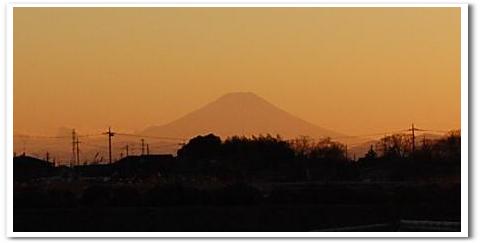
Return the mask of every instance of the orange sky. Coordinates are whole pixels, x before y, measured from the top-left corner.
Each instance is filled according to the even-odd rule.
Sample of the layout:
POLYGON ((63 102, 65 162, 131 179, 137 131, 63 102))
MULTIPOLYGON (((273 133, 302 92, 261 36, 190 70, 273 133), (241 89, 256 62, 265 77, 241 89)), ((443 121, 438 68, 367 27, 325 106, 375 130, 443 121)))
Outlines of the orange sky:
POLYGON ((147 8, 14 8, 14 130, 19 133, 52 134, 60 127, 74 127, 82 131, 102 129, 110 125, 120 130, 135 131, 155 124, 160 125, 173 120, 229 92, 238 91, 251 91, 289 112, 314 124, 348 134, 357 134, 390 131, 406 128, 413 122, 423 128, 442 130, 460 128, 460 8, 147 8))

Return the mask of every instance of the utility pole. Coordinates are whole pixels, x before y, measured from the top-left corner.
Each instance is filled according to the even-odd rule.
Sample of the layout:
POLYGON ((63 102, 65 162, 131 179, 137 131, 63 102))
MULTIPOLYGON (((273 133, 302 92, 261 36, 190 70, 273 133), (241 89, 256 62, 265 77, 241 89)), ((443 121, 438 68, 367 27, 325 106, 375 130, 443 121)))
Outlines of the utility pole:
POLYGON ((348 146, 349 145, 345 144, 345 157, 348 162, 348 146))
POLYGON ((129 155, 129 148, 128 143, 125 147, 126 151, 126 157, 130 156, 129 155))
POLYGON ((142 137, 141 142, 141 154, 143 157, 144 153, 144 140, 142 137))
POLYGON ((108 136, 109 148, 109 164, 113 163, 112 162, 112 152, 111 143, 111 139, 114 135, 115 133, 111 131, 111 127, 109 127, 108 132, 104 133, 104 134, 108 136))
POLYGON ((73 167, 75 163, 76 154, 75 151, 76 145, 75 147, 76 139, 76 134, 75 129, 72 129, 72 157, 70 167, 73 167))
POLYGON ((46 161, 49 162, 49 153, 47 150, 46 155, 46 161))
POLYGON ((147 155, 149 155, 149 144, 146 144, 147 155))
POLYGON ((412 132, 412 152, 416 151, 415 150, 415 128, 413 122, 412 124, 411 130, 412 132))
POLYGON ((387 136, 385 133, 383 141, 383 155, 384 157, 387 153, 387 140, 386 142, 387 138, 387 136))
POLYGON ((80 165, 79 149, 79 144, 80 142, 78 136, 76 138, 76 143, 75 141, 76 147, 76 164, 77 166, 80 165))
POLYGON ((423 134, 423 150, 426 150, 427 148, 427 139, 425 138, 425 134, 423 134))

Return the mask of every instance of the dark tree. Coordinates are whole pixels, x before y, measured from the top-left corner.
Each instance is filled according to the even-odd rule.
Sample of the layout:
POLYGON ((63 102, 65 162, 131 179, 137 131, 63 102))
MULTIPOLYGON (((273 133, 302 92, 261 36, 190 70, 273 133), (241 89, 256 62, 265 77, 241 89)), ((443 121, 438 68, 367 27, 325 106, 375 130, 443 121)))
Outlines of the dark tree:
POLYGON ((221 138, 212 134, 204 136, 198 136, 192 139, 177 152, 179 158, 189 160, 201 160, 214 159, 218 157, 221 147, 222 143, 221 138))

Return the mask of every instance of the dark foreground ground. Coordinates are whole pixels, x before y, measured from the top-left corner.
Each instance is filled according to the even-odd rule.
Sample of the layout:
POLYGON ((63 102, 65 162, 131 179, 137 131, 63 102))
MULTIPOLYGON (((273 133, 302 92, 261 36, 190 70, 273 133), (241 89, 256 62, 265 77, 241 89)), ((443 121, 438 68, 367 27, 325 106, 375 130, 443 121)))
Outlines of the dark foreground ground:
MULTIPOLYGON (((264 231, 312 231, 345 227, 378 224, 385 224, 389 225, 362 229, 362 231, 398 231, 396 210, 384 205, 364 205, 360 206, 350 205, 277 205, 273 206, 241 206, 207 207, 193 206, 155 208, 104 208, 90 209, 86 208, 70 209, 14 210, 14 231, 19 232, 39 231, 94 232, 124 232, 146 232, 150 231, 167 232, 183 231, 187 232, 206 231, 218 232, 225 231, 243 231, 247 232, 264 231)), ((398 213, 408 219, 432 220, 436 221, 448 219, 452 221, 460 220, 453 215, 447 218, 449 209, 433 208, 428 205, 407 205, 410 212, 398 213), (442 210, 443 217, 438 217, 438 210, 442 210)))
MULTIPOLYGON (((459 231, 460 213, 459 185, 451 186, 447 188, 427 186, 415 186, 390 184, 386 186, 356 185, 311 185, 304 189, 298 189, 299 184, 284 186, 274 192, 270 192, 269 197, 246 203, 219 203, 205 202, 185 203, 179 199, 178 203, 160 203, 153 206, 145 204, 137 206, 99 204, 86 206, 81 204, 74 207, 15 207, 14 212, 14 231, 20 232, 39 231, 58 231, 140 232, 156 231, 161 232, 197 232, 208 231, 219 232, 224 231, 239 232, 246 231, 251 232, 268 231, 272 232, 293 231, 450 231, 459 231), (406 221, 433 221, 441 224, 453 222, 455 227, 419 227, 398 223, 406 221)), ((166 191, 161 191, 160 195, 169 196, 166 191)))

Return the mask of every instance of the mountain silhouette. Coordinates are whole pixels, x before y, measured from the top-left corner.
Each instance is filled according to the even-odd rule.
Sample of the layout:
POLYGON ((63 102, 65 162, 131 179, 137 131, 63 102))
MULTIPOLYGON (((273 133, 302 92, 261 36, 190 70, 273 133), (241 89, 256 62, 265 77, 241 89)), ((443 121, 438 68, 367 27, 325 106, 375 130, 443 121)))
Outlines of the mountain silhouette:
POLYGON ((264 99, 251 92, 237 92, 233 93, 229 93, 206 105, 170 123, 160 126, 152 126, 139 133, 143 135, 173 137, 190 138, 199 135, 213 133, 224 138, 235 135, 246 136, 258 135, 263 134, 279 135, 285 138, 292 138, 302 136, 307 136, 315 138, 322 137, 333 137, 342 135, 336 132, 317 126, 292 115, 270 103, 264 99))

